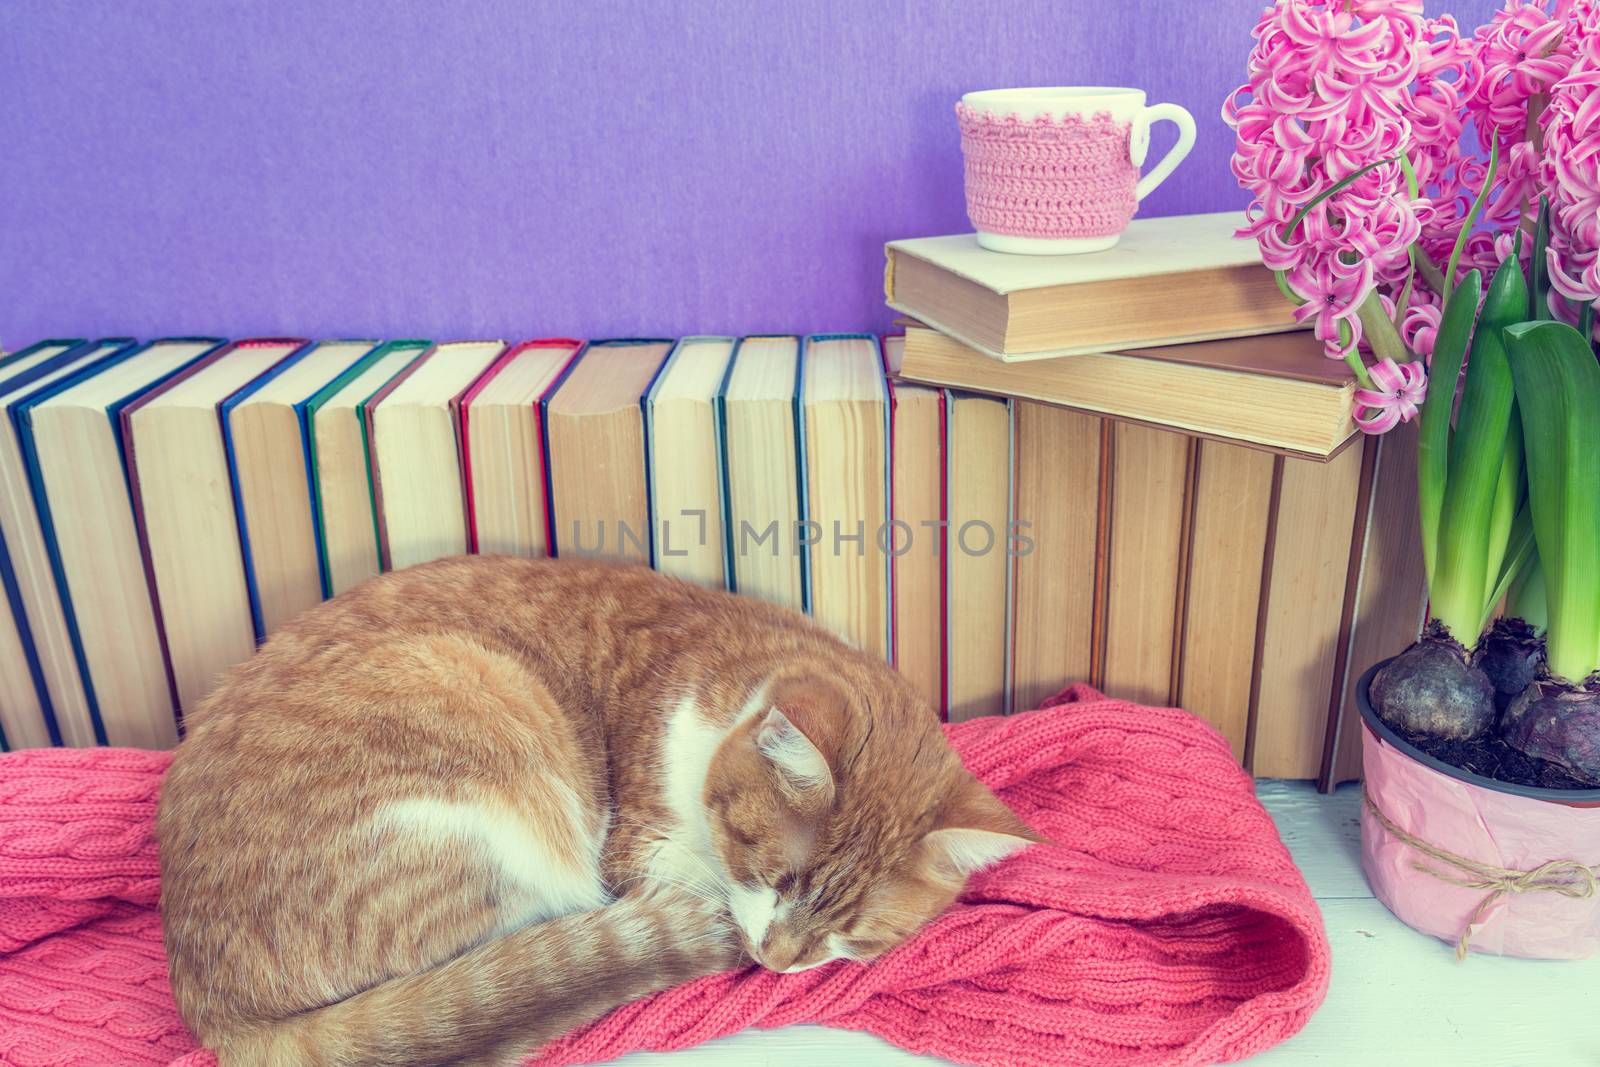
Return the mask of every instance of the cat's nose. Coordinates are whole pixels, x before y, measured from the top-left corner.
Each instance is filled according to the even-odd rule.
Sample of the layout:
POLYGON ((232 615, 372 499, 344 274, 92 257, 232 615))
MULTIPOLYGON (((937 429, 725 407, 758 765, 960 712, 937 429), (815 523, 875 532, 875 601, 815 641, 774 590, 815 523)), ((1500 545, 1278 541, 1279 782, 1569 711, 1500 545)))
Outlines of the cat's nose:
POLYGON ((797 954, 791 951, 775 950, 763 947, 759 955, 759 960, 764 968, 777 972, 785 972, 794 964, 797 954))
POLYGON ((772 971, 783 972, 792 969, 799 960, 804 948, 803 944, 799 939, 772 932, 764 939, 757 957, 762 966, 772 971))

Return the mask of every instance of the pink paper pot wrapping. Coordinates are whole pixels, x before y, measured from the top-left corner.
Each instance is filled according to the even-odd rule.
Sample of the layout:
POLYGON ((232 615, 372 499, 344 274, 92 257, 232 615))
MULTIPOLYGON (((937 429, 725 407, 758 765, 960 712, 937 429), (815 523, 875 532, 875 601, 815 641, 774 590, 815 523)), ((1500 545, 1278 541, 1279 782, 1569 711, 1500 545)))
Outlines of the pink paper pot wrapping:
POLYGON ((1583 894, 1586 878, 1577 865, 1600 872, 1600 791, 1517 789, 1436 762, 1399 738, 1377 719, 1367 699, 1367 685, 1376 667, 1360 680, 1357 697, 1364 720, 1363 761, 1366 796, 1361 815, 1363 868, 1376 897, 1407 925, 1455 945, 1466 932, 1471 951, 1541 959, 1583 959, 1600 952, 1600 892, 1583 894), (1473 872, 1428 854, 1385 827, 1373 807, 1402 832, 1438 850, 1474 863, 1510 872, 1535 872, 1553 861, 1572 861, 1548 870, 1540 882, 1570 885, 1572 892, 1508 887, 1505 879, 1473 872))

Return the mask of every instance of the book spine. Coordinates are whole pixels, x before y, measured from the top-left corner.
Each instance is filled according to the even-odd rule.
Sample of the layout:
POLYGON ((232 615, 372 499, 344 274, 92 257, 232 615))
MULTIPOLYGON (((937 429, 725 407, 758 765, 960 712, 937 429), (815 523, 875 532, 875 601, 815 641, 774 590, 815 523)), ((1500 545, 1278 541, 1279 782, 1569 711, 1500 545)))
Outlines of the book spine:
POLYGON ((950 721, 952 700, 956 691, 953 677, 952 632, 954 622, 949 607, 952 586, 951 567, 952 562, 949 550, 949 525, 952 520, 950 487, 953 450, 948 444, 955 429, 955 407, 958 394, 953 390, 943 388, 941 400, 941 439, 944 446, 941 451, 941 507, 943 520, 940 530, 942 541, 940 554, 942 566, 940 606, 943 663, 941 713, 945 722, 950 721))
POLYGON ((715 423, 719 492, 722 521, 725 584, 728 591, 738 593, 738 579, 735 558, 727 409, 727 395, 744 340, 740 338, 734 341, 733 349, 713 398, 713 415, 715 423))
POLYGON ((894 607, 895 559, 892 521, 894 516, 893 461, 894 439, 893 427, 894 415, 894 396, 887 372, 887 355, 881 338, 875 335, 871 338, 876 355, 877 380, 880 388, 883 413, 881 428, 884 442, 883 455, 883 522, 876 534, 869 533, 883 549, 883 608, 885 617, 884 654, 890 665, 895 662, 897 640, 894 607))
MULTIPOLYGON (((55 349, 63 349, 59 355, 45 362, 53 362, 71 351, 80 350, 89 342, 84 338, 52 338, 39 341, 13 352, 0 354, 0 369, 8 368, 21 361, 44 351, 55 349)), ((5 384, 8 389, 14 384, 8 380, 5 384)))
POLYGON ((1016 402, 1008 397, 1005 402, 1006 436, 1006 486, 1005 529, 999 533, 995 550, 1003 553, 1005 562, 1003 621, 1004 633, 1002 652, 1002 713, 1010 715, 1017 710, 1014 703, 1015 676, 1014 671, 1016 576, 1017 570, 1013 539, 1015 532, 1017 493, 1016 464, 1016 402))
POLYGON ((806 358, 810 345, 817 338, 809 337, 801 342, 797 357, 793 399, 793 414, 795 433, 798 521, 794 531, 800 567, 801 609, 808 616, 812 614, 811 564, 810 544, 801 540, 801 530, 808 528, 811 518, 810 512, 804 389, 806 358))
POLYGON ((948 562, 949 554, 949 466, 950 452, 948 440, 952 394, 950 390, 939 388, 938 421, 939 451, 937 461, 939 473, 939 513, 936 534, 939 540, 939 590, 938 594, 939 614, 940 685, 939 710, 941 720, 948 721, 950 697, 949 672, 950 649, 949 580, 948 562))
POLYGON ((889 373, 888 351, 890 335, 883 335, 878 338, 880 361, 886 398, 885 408, 886 514, 889 524, 887 529, 888 607, 889 632, 887 646, 889 663, 899 665, 899 635, 896 622, 898 598, 899 569, 894 537, 898 529, 894 524, 897 514, 896 420, 898 400, 893 380, 889 373))

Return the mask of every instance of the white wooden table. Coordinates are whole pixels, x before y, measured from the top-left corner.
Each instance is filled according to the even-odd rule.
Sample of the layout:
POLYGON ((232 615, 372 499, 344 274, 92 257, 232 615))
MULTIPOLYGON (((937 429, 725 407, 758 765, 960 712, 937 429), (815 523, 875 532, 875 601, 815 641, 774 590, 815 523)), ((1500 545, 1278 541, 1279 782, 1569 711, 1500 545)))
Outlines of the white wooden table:
MULTIPOLYGON (((1600 958, 1577 962, 1536 962, 1477 955, 1457 964, 1452 947, 1406 928, 1374 899, 1359 867, 1358 786, 1347 785, 1332 796, 1319 796, 1309 783, 1262 781, 1257 791, 1302 870, 1323 912, 1333 953, 1332 987, 1323 1006, 1298 1036, 1246 1062, 1261 1067, 1287 1067, 1305 1064, 1360 1067, 1600 1067, 1600 958)), ((675 1054, 633 1054, 616 1062, 631 1067, 929 1067, 946 1061, 911 1055, 872 1036, 799 1025, 776 1031, 751 1031, 675 1054)))

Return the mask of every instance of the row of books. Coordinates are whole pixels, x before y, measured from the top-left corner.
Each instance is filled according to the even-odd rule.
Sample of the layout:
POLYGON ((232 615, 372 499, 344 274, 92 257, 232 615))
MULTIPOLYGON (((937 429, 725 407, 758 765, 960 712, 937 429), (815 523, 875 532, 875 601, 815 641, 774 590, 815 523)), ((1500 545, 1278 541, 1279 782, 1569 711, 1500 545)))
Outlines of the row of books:
POLYGON ((0 562, 9 610, 0 629, 0 724, 7 746, 114 744, 164 747, 219 674, 298 613, 385 570, 466 552, 617 557, 806 611, 859 647, 894 661, 935 706, 956 716, 1001 710, 1007 687, 1012 560, 1029 539, 1012 514, 1012 405, 964 392, 892 383, 884 368, 898 359, 902 338, 844 335, 456 342, 181 338, 41 341, 0 364, 0 562))
POLYGON ((1346 705, 1343 665, 1386 618, 1407 619, 1412 582, 1361 577, 1399 559, 1376 530, 1415 509, 1374 489, 1375 473, 1407 458, 1353 447, 1349 372, 1298 326, 1252 242, 1233 237, 1233 215, 1137 220, 1116 249, 1083 257, 1013 257, 977 249, 970 235, 891 242, 885 291, 905 334, 451 342, 170 339, 47 340, 0 363, 0 569, 9 610, 0 621, 0 730, 5 744, 172 744, 180 721, 220 672, 299 612, 384 570, 464 552, 614 557, 807 611, 857 646, 886 658, 951 718, 1031 706, 1069 680, 1086 678, 1117 696, 1187 706, 1216 724, 1258 773, 1329 778, 1328 709, 1346 705), (1390 605, 1360 591, 1397 589, 1390 605))

